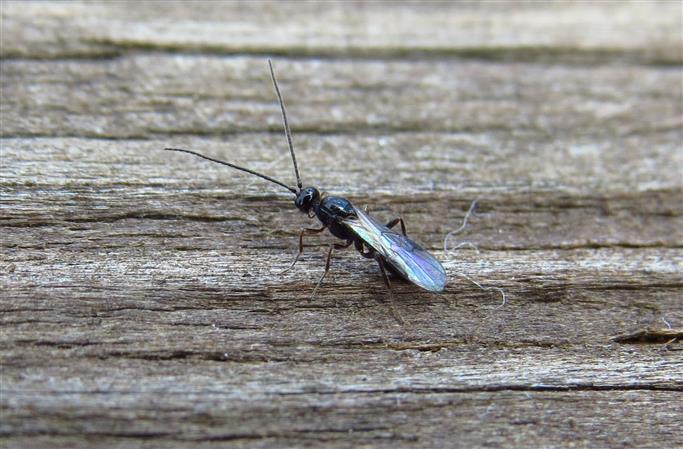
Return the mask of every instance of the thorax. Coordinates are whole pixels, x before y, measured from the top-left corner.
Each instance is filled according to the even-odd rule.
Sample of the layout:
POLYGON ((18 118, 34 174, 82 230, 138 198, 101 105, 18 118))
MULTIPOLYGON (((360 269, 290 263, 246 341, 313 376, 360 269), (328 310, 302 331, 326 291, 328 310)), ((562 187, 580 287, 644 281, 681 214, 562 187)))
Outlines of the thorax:
POLYGON ((314 212, 322 224, 326 225, 332 234, 341 239, 348 240, 353 240, 354 235, 347 227, 342 224, 343 219, 356 215, 355 209, 351 202, 344 198, 340 197, 331 196, 324 198, 315 208, 314 212))

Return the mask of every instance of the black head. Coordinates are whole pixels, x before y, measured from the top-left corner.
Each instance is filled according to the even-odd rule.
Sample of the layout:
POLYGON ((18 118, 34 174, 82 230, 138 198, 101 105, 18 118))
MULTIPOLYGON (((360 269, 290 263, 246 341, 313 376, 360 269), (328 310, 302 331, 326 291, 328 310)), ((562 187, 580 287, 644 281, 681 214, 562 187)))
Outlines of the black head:
POLYGON ((320 194, 318 190, 314 187, 308 187, 301 190, 297 195, 295 202, 296 207, 303 212, 308 213, 313 206, 319 202, 320 198, 320 194))

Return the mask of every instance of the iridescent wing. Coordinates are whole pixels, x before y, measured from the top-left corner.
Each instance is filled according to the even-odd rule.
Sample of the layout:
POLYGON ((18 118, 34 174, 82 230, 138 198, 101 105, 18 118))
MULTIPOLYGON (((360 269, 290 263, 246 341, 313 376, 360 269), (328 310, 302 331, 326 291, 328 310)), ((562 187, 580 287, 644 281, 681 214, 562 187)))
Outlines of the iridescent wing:
POLYGON ((342 223, 347 226, 367 244, 384 257, 385 261, 403 277, 413 283, 429 291, 440 292, 444 290, 446 283, 446 272, 438 260, 412 240, 380 223, 360 209, 354 207, 357 217, 343 218, 342 223))

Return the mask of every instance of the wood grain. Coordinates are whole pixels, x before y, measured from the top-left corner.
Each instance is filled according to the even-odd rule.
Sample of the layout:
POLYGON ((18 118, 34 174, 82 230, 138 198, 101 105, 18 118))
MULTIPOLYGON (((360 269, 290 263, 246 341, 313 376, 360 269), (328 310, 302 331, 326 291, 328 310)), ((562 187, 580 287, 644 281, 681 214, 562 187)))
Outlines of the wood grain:
POLYGON ((4 447, 675 447, 683 445, 680 427, 683 364, 681 360, 683 259, 683 108, 680 4, 674 2, 395 4, 166 3, 3 3, 2 10, 0 222, 2 239, 0 444, 4 447), (397 324, 377 267, 351 250, 336 254, 331 273, 313 299, 313 288, 322 272, 330 236, 311 237, 302 261, 290 272, 279 274, 295 256, 299 228, 315 224, 293 207, 291 194, 278 187, 183 154, 161 151, 168 145, 190 148, 294 182, 265 58, 274 55, 305 183, 348 198, 386 221, 401 214, 411 236, 435 254, 446 266, 450 282, 441 296, 395 281, 393 308, 407 323, 397 324), (465 231, 444 241, 476 198, 478 206, 465 231), (479 289, 462 276, 506 290, 504 307, 497 291, 479 289), (479 250, 452 248, 464 241, 476 244, 479 250))

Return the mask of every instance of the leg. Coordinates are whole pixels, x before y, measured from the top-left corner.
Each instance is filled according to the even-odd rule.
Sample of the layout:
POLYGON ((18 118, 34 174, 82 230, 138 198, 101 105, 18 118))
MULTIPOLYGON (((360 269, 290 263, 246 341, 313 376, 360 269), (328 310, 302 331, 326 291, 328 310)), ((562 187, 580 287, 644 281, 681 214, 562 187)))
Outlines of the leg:
POLYGON ((356 249, 363 257, 368 258, 374 258, 374 257, 376 253, 372 248, 368 248, 366 252, 366 250, 364 250, 364 245, 362 240, 358 239, 354 241, 354 245, 356 249))
POLYGON ((292 269, 299 259, 304 250, 303 239, 303 235, 310 235, 317 234, 324 231, 327 228, 324 225, 321 229, 307 228, 302 229, 300 233, 299 240, 299 250, 294 260, 289 267, 279 273, 279 274, 283 274, 292 269))
POLYGON ((384 260, 381 256, 377 255, 375 259, 378 263, 385 284, 388 290, 389 294, 390 306, 392 314, 397 321, 401 324, 405 324, 404 319, 397 312, 394 306, 393 295, 389 278, 387 272, 384 260))
POLYGON ((387 228, 393 228, 396 224, 400 223, 401 227, 402 234, 405 236, 407 235, 404 220, 400 217, 397 218, 392 220, 388 223, 386 225, 387 228))
POLYGON ((317 283, 315 287, 312 295, 311 300, 315 297, 318 289, 329 271, 333 249, 343 249, 348 247, 354 242, 350 240, 345 243, 341 244, 335 243, 330 245, 326 260, 325 269, 323 274, 317 283))

